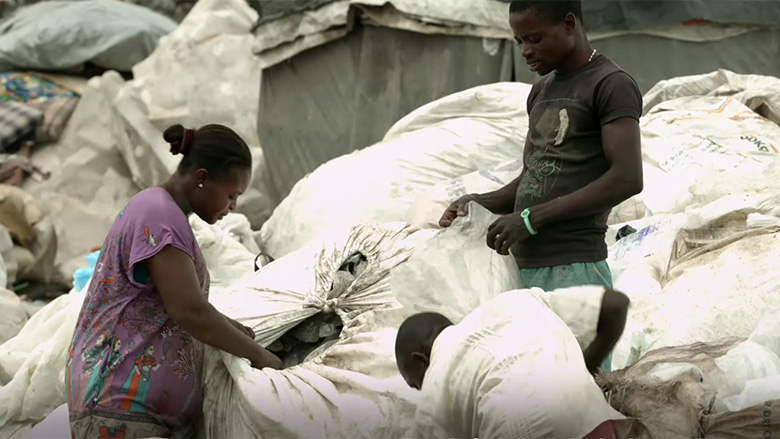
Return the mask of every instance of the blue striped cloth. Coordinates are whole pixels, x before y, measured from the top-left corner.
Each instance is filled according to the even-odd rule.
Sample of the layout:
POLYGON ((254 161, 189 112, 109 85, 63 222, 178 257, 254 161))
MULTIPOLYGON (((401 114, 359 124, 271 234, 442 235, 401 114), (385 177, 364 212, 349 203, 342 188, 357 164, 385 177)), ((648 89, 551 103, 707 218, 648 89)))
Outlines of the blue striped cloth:
POLYGON ((0 151, 4 151, 22 141, 30 140, 34 140, 36 128, 43 122, 43 112, 32 106, 26 104, 15 102, 0 102, 0 151))

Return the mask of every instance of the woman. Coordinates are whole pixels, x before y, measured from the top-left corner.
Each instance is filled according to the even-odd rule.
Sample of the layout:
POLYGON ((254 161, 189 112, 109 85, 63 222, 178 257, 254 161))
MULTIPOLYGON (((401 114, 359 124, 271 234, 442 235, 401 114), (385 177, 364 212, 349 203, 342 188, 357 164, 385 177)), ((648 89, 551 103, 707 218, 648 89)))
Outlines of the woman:
POLYGON ((212 225, 235 208, 237 200, 247 187, 251 176, 251 154, 245 142, 231 129, 218 125, 208 125, 194 132, 177 125, 165 130, 164 137, 171 145, 171 153, 184 155, 176 172, 164 185, 142 191, 120 212, 105 241, 80 315, 72 343, 67 373, 68 401, 72 434, 76 438, 123 437, 184 437, 201 412, 202 397, 203 343, 249 360, 254 368, 281 368, 278 358, 255 343, 253 331, 224 316, 208 303, 209 277, 205 262, 187 218, 192 212, 212 225))

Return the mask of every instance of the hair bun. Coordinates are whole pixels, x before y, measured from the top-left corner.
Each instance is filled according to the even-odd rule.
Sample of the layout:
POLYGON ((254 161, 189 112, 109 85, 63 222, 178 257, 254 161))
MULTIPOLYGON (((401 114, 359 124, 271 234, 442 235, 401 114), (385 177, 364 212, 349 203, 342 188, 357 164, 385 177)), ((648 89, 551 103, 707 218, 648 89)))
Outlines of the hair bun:
POLYGON ((189 151, 193 142, 195 131, 190 129, 185 129, 182 125, 178 124, 170 127, 163 132, 163 137, 170 145, 170 151, 174 156, 179 154, 186 155, 189 151))

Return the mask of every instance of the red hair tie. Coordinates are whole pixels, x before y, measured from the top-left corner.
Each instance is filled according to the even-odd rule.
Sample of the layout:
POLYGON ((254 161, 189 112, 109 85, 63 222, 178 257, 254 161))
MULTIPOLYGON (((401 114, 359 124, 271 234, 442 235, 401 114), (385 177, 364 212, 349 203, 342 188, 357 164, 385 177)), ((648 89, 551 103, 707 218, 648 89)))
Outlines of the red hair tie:
POLYGON ((181 140, 176 142, 171 143, 171 147, 170 152, 175 155, 179 154, 186 155, 189 151, 191 149, 195 134, 195 130, 189 129, 185 129, 181 140))

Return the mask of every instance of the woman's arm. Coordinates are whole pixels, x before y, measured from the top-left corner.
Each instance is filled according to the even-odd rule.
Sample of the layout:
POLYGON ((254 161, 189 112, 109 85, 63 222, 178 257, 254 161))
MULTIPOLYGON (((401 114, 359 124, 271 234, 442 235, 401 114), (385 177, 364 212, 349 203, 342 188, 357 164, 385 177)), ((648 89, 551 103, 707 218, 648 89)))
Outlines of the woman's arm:
POLYGON ((234 355, 249 359, 255 368, 269 367, 277 369, 281 368, 281 362, 275 355, 258 345, 243 332, 238 329, 203 297, 193 262, 187 254, 171 246, 167 247, 146 261, 153 282, 162 298, 165 309, 173 320, 199 341, 234 355))

